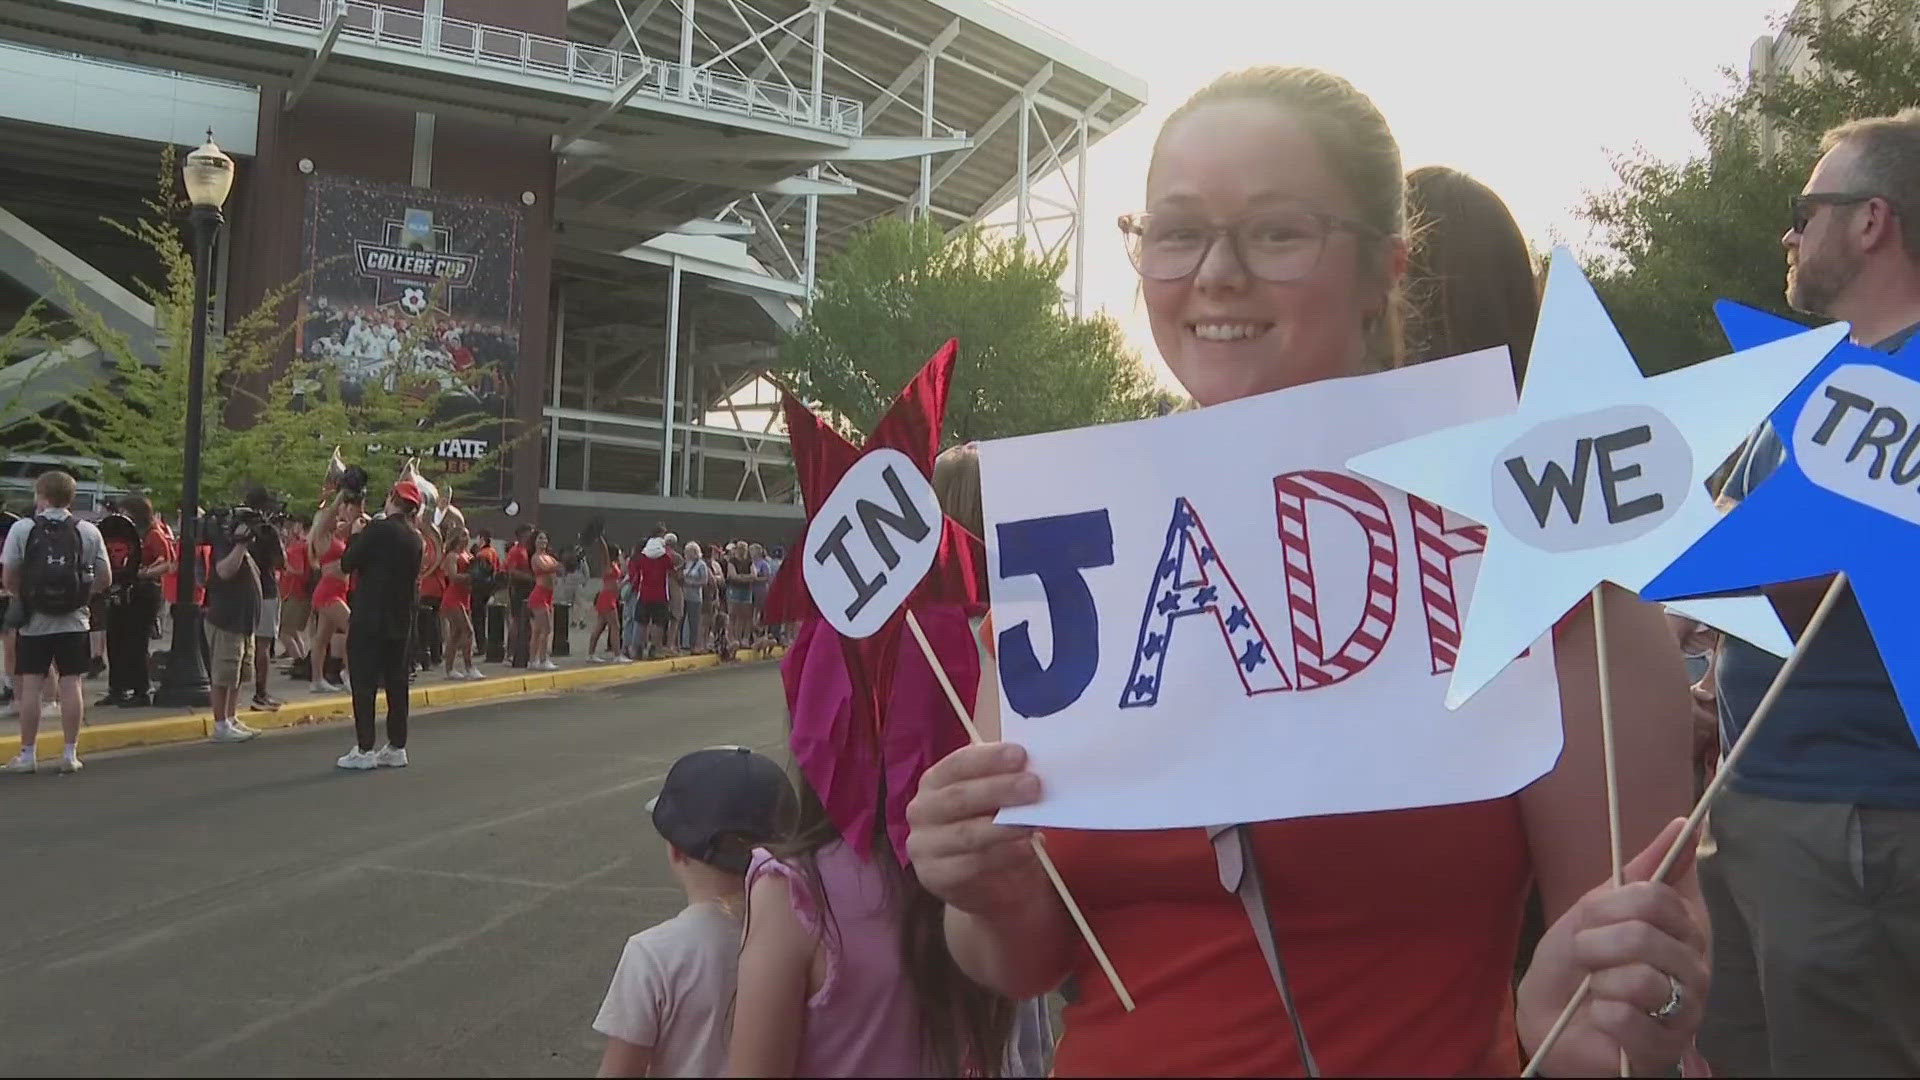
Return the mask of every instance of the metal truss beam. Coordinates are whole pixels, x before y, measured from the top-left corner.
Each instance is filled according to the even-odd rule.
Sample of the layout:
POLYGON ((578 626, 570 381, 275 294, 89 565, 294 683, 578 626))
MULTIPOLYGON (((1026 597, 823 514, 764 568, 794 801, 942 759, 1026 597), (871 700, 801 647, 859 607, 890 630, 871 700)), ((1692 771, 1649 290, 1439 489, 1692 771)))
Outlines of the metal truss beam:
POLYGON ((794 257, 773 218, 768 212, 759 194, 751 195, 751 201, 765 227, 765 236, 781 254, 793 276, 797 278, 804 276, 804 271, 799 262, 794 257))
POLYGON ((283 100, 282 110, 291 112, 331 55, 345 24, 348 10, 342 5, 336 9, 322 33, 321 39, 314 52, 296 75, 283 100))
POLYGON ((587 256, 597 256, 611 266, 638 262, 670 268, 673 259, 678 258, 684 270, 715 282, 732 285, 758 294, 793 299, 805 299, 805 285, 694 256, 659 250, 648 246, 629 246, 618 251, 578 242, 574 236, 562 237, 562 246, 587 256))
MULTIPOLYGON (((735 54, 759 44, 764 52, 768 52, 763 43, 769 35, 781 31, 809 16, 812 8, 799 10, 759 31, 751 31, 746 39, 718 52, 698 66, 698 70, 706 70, 716 64, 727 61, 735 54)), ((748 21, 736 4, 731 4, 745 25, 748 21)))
MULTIPOLYGON (((1048 171, 1057 168, 1065 175, 1066 166, 1052 137, 1042 124, 1041 131, 1048 144, 1051 162, 1037 167, 1028 166, 1028 184, 1045 176, 1048 171)), ((977 222, 1017 193, 1021 185, 1020 173, 1014 175, 983 204, 981 212, 972 219, 977 222)), ((1089 115, 1110 99, 1111 91, 1104 92, 1089 110, 1089 115)), ((1069 190, 1073 192, 1076 204, 1083 202, 1082 194, 1069 182, 1069 190)), ((1083 118, 1076 118, 1077 125, 1083 118)), ((1085 153, 1085 146, 1079 149, 1085 153)))
MULTIPOLYGON (((643 0, 635 5, 632 11, 628 12, 625 6, 626 0, 615 0, 622 20, 622 27, 613 33, 606 43, 610 47, 616 45, 623 36, 634 36, 666 0, 643 0)), ((632 44, 636 52, 644 53, 640 41, 634 40, 632 44)))
POLYGON ((776 161, 800 163, 827 162, 886 162, 954 152, 970 148, 976 141, 971 138, 860 137, 844 141, 844 146, 822 147, 774 137, 744 136, 721 140, 711 138, 694 140, 624 140, 618 144, 577 144, 575 156, 590 159, 604 157, 610 152, 641 154, 659 161, 776 161))
MULTIPOLYGON (((853 186, 860 191, 889 199, 900 205, 909 207, 916 204, 915 196, 880 187, 860 180, 852 180, 853 186)), ((931 213, 962 223, 967 223, 972 220, 968 215, 935 205, 929 205, 931 213)), ((884 216, 884 213, 874 217, 884 216)))
POLYGON ((577 160, 611 165, 645 175, 779 195, 845 195, 854 193, 854 188, 847 183, 727 167, 703 168, 654 157, 643 149, 631 149, 610 144, 586 142, 576 145, 566 156, 577 160))
POLYGON ((658 233, 669 232, 693 235, 740 237, 753 235, 755 229, 749 224, 701 218, 689 219, 685 216, 653 211, 629 211, 562 199, 556 205, 554 218, 565 225, 637 233, 658 233))
POLYGON ((791 85, 780 68, 781 63, 798 45, 810 39, 801 36, 803 31, 810 31, 816 10, 809 6, 798 13, 798 20, 786 36, 772 46, 748 76, 756 81, 766 77, 769 73, 781 71, 781 79, 791 85))
POLYGON ((608 98, 592 106, 578 118, 568 124, 554 136, 552 146, 555 151, 563 151, 574 142, 598 126, 626 105, 652 73, 646 65, 614 89, 608 98))
POLYGON ((931 189, 936 190, 1003 126, 1021 110, 1030 106, 1041 87, 1051 80, 1056 67, 1050 60, 1013 96, 972 136, 974 146, 957 154, 945 162, 932 178, 931 189))
POLYGON ((923 68, 947 48, 958 34, 963 25, 962 20, 955 17, 921 52, 906 68, 902 70, 880 96, 866 106, 863 112, 863 123, 870 128, 900 97, 910 83, 921 75, 923 68))
MULTIPOLYGON (((835 12, 850 21, 919 50, 927 49, 928 44, 889 26, 840 7, 835 12)), ((1008 77, 958 56, 943 56, 941 62, 954 65, 1008 89, 1020 90, 1020 85, 1008 77)), ((1060 115, 1077 119, 1083 110, 1044 93, 1036 93, 1033 97, 1034 103, 1060 115)), ((1104 134, 1120 126, 1124 119, 1113 121, 1094 120, 1090 123, 1094 130, 1104 134)))

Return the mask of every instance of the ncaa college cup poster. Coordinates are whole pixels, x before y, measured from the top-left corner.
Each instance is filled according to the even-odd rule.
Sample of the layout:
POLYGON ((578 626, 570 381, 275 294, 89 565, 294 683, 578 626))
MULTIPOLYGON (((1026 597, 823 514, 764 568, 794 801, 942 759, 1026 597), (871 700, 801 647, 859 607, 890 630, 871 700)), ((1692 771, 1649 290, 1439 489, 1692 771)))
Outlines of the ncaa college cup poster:
MULTIPOLYGON (((442 420, 477 410, 502 419, 468 436, 413 450, 437 463, 444 474, 468 473, 474 461, 502 444, 519 354, 524 208, 516 202, 444 194, 421 188, 340 176, 309 177, 302 240, 302 267, 310 276, 301 299, 295 352, 303 359, 334 365, 348 399, 378 381, 390 387, 403 338, 415 319, 424 321, 418 347, 428 370, 444 370, 450 395, 442 420)), ((460 476, 455 489, 466 498, 504 498, 502 470, 489 468, 486 475, 460 476)))

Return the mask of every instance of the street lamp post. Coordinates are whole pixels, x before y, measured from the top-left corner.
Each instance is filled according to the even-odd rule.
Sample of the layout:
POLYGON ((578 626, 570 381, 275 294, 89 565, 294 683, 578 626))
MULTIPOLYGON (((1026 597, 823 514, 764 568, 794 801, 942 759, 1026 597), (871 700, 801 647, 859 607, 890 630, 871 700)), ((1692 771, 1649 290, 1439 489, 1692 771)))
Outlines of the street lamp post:
POLYGON ((215 145, 209 130, 207 143, 187 156, 182 176, 191 205, 189 220, 193 241, 194 282, 178 560, 171 644, 166 672, 155 704, 171 707, 204 707, 210 703, 209 682, 200 651, 202 610, 194 600, 198 566, 198 536, 200 465, 203 430, 206 329, 214 242, 224 221, 221 209, 232 187, 234 162, 215 145))

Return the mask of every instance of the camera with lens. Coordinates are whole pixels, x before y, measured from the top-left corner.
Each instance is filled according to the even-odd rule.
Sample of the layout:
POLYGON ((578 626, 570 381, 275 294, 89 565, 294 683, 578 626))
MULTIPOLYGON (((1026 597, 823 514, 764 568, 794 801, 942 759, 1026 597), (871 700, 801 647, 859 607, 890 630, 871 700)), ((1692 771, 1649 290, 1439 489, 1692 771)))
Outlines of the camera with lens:
POLYGON ((203 514, 200 524, 200 534, 208 539, 228 544, 253 541, 264 532, 271 532, 271 526, 264 512, 251 506, 239 505, 230 507, 211 509, 203 514))

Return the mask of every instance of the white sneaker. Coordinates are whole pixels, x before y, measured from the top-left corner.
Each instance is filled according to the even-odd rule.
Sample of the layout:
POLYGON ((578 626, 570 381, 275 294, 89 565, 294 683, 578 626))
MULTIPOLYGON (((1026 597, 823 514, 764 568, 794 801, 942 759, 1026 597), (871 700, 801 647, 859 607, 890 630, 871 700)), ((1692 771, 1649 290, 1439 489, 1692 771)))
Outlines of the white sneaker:
POLYGON ((382 747, 372 755, 377 766, 403 768, 409 764, 406 748, 394 748, 390 744, 382 747))
POLYGON ((37 771, 37 762, 35 753, 30 750, 24 750, 19 753, 6 764, 4 771, 10 773, 30 774, 37 771))
POLYGON ((599 653, 591 653, 587 658, 587 662, 594 664, 603 664, 609 661, 599 653))
POLYGON ((63 774, 79 773, 84 766, 82 761, 78 758, 76 753, 68 752, 63 754, 58 767, 58 771, 63 774))
POLYGON ((258 736, 261 732, 247 724, 236 716, 229 721, 231 726, 245 735, 250 738, 258 736))
POLYGON ((258 732, 243 728, 234 721, 222 720, 216 722, 210 741, 221 743, 244 742, 257 736, 258 732))
POLYGON ((481 680, 487 678, 486 674, 476 667, 468 666, 466 673, 465 678, 469 680, 481 680))
POLYGON ((356 747, 336 760, 337 768, 353 770, 371 770, 376 768, 378 763, 378 755, 374 752, 361 750, 356 747))
POLYGON ((445 679, 463 681, 469 677, 463 669, 455 668, 448 670, 445 674, 445 679))
POLYGON ((541 666, 541 670, 548 671, 556 671, 560 670, 560 665, 550 659, 543 662, 541 666))
POLYGON ((619 664, 626 664, 634 662, 632 658, 624 655, 615 654, 612 658, 612 662, 619 664))

